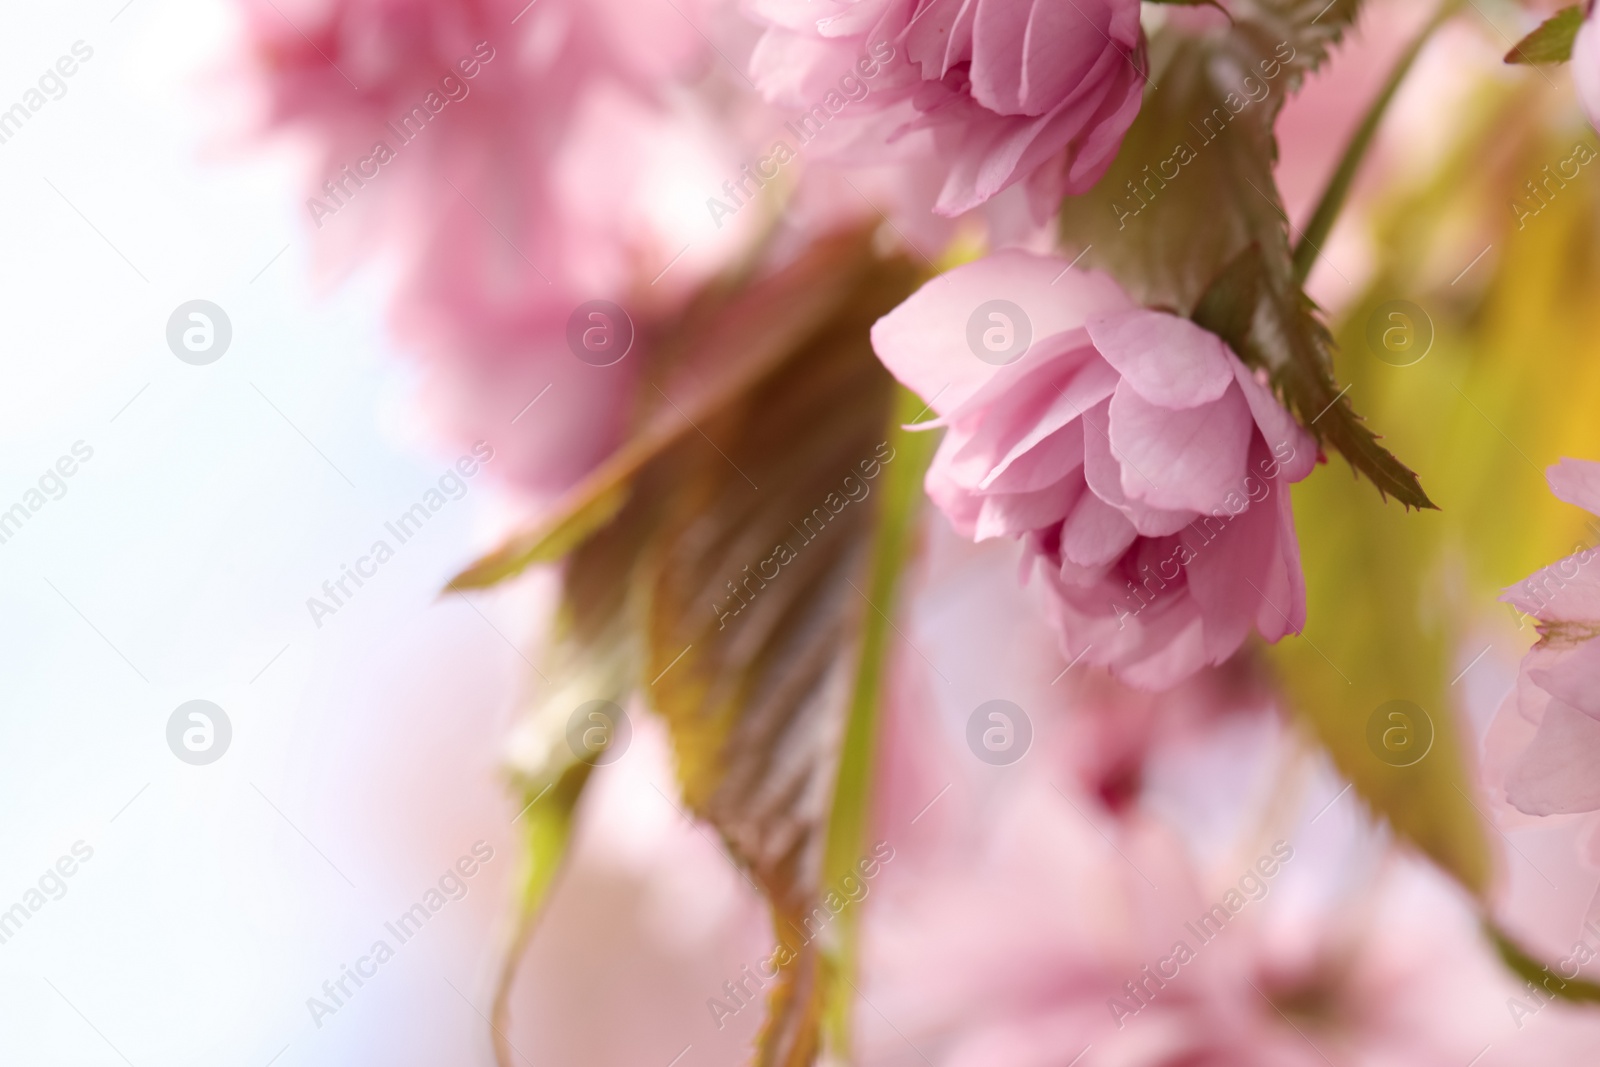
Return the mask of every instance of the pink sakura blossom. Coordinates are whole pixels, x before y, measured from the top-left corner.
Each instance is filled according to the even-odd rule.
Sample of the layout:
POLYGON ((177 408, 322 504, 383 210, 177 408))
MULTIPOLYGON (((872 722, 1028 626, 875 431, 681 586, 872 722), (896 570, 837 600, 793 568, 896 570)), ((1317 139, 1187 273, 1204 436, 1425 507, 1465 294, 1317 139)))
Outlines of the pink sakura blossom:
POLYGON ((622 0, 374 0, 244 0, 247 41, 266 125, 309 142, 315 159, 304 215, 325 267, 345 268, 385 251, 396 264, 395 330, 423 359, 426 413, 446 436, 493 441, 510 477, 537 492, 559 492, 610 451, 625 425, 651 320, 668 313, 725 261, 741 236, 732 227, 713 242, 700 238, 668 192, 714 187, 735 157, 716 126, 689 114, 674 86, 702 73, 712 52, 690 18, 702 15, 703 2, 640 5, 622 0), (619 304, 634 321, 640 348, 613 366, 590 366, 570 352, 566 329, 576 308, 593 299, 619 304))
MULTIPOLYGON (((1537 620, 1541 639, 1524 657, 1516 686, 1503 705, 1490 732, 1491 762, 1509 803, 1532 816, 1600 810, 1600 777, 1594 770, 1600 762, 1600 566, 1596 566, 1596 548, 1583 548, 1506 589, 1500 598, 1537 620)), ((1565 459, 1546 470, 1550 487, 1557 498, 1600 515, 1600 462, 1565 459)))
POLYGON ((1005 536, 1024 540, 1026 563, 1040 570, 1066 656, 1107 667, 1141 689, 1164 689, 1233 654, 1253 628, 1270 641, 1299 630, 1305 618, 1304 591, 1287 485, 1308 475, 1318 456, 1314 444, 1259 379, 1215 336, 1177 315, 1140 308, 1105 274, 1073 270, 1061 259, 1007 251, 956 269, 930 282, 872 328, 873 347, 893 374, 927 401, 947 431, 926 478, 927 492, 962 535, 975 539, 1005 536), (984 348, 992 341, 1024 349, 1000 366, 984 348))
POLYGON ((1083 0, 1069 4, 1032 0, 753 0, 749 10, 768 27, 751 58, 752 72, 762 92, 775 103, 804 110, 799 123, 830 124, 843 115, 852 129, 848 154, 856 163, 882 160, 889 144, 919 130, 930 131, 943 183, 935 210, 947 216, 969 211, 1015 183, 1025 183, 1041 217, 1065 194, 1085 192, 1105 172, 1139 109, 1144 84, 1144 47, 1138 0, 1083 0))

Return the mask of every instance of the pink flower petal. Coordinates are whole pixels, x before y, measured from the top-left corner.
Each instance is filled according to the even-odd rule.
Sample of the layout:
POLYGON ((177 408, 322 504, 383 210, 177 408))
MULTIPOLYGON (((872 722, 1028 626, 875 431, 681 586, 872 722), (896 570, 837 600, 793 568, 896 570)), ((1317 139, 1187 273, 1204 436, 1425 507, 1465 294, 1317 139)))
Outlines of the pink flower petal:
MULTIPOLYGON (((1027 468, 1038 468, 1041 441, 1059 436, 1059 431, 1111 396, 1116 386, 1116 374, 1102 361, 1095 357, 1077 373, 1065 387, 1055 391, 1055 399, 1044 416, 996 463, 979 487, 986 489, 999 483, 1024 457, 1028 457, 1027 468)), ((1055 442, 1055 455, 1059 455, 1063 471, 1070 466, 1081 466, 1083 459, 1083 431, 1080 424, 1069 438, 1055 442)), ((1024 488, 1021 484, 1006 484, 1009 491, 1024 488)), ((1008 482, 1016 482, 1014 476, 1008 482)))
POLYGON ((1527 674, 1530 679, 1554 698, 1600 721, 1600 638, 1591 638, 1570 649, 1563 649, 1544 666, 1528 669, 1527 674))
POLYGON ((1085 492, 1080 497, 1063 527, 1061 535, 1061 549, 1063 556, 1082 567, 1095 567, 1109 563, 1122 555, 1138 536, 1134 526, 1121 511, 1104 502, 1092 492, 1085 492))
POLYGON ((1153 507, 1207 513, 1222 505, 1231 493, 1241 493, 1246 472, 1245 461, 1254 425, 1243 395, 1230 378, 1229 388, 1220 401, 1198 407, 1176 410, 1149 403, 1125 379, 1111 399, 1109 414, 1111 450, 1121 464, 1121 483, 1124 493, 1153 507))
POLYGON ((1143 536, 1164 536, 1177 532, 1196 517, 1196 512, 1188 510, 1174 511, 1154 507, 1140 500, 1129 498, 1123 488, 1123 465, 1114 453, 1109 433, 1108 401, 1085 414, 1085 476, 1091 490, 1105 502, 1121 510, 1143 536))
POLYGON ((1303 430, 1267 387, 1258 382, 1252 371, 1234 357, 1232 363, 1236 381, 1243 393, 1255 422, 1272 455, 1272 462, 1277 463, 1283 476, 1292 482, 1300 481, 1314 469, 1317 456, 1317 447, 1313 438, 1303 430))
POLYGON ((1187 566, 1189 589, 1205 621, 1205 646, 1209 662, 1219 663, 1236 651, 1254 625, 1270 640, 1276 640, 1295 627, 1296 606, 1293 589, 1280 553, 1279 509, 1265 499, 1228 520, 1227 525, 1209 541, 1201 534, 1186 536, 1185 542, 1195 554, 1187 566))
POLYGON ((1238 362, 1220 338, 1184 318, 1143 308, 1092 318, 1084 324, 1097 350, 1143 399, 1152 404, 1171 409, 1192 408, 1219 400, 1234 382, 1238 362))
POLYGON ((1082 479, 1070 476, 1036 491, 1019 493, 997 493, 983 496, 981 508, 976 524, 974 540, 982 540, 1003 536, 1015 537, 1062 520, 1072 509, 1080 495, 1086 495, 1082 479))
POLYGON ((979 487, 984 492, 1030 492, 1058 482, 1068 473, 1081 473, 1084 457, 1084 437, 1081 423, 1074 422, 1050 435, 1028 451, 994 470, 979 487))
POLYGON ((965 61, 971 51, 972 31, 978 0, 931 0, 912 20, 904 37, 908 58, 920 66, 922 78, 932 81, 942 80, 952 68, 965 61))
POLYGON ((1079 328, 1089 316, 1131 306, 1131 300, 1109 276, 1095 272, 1067 271, 1067 261, 1011 250, 954 269, 929 282, 872 327, 873 348, 892 374, 942 415, 955 409, 1004 368, 982 361, 967 344, 968 323, 981 304, 1002 298, 1018 306, 1028 318, 1034 346, 1056 334, 1079 328))
POLYGON ((1559 701, 1552 701, 1531 743, 1508 775, 1506 785, 1507 798, 1518 809, 1533 816, 1600 810, 1600 775, 1594 771, 1600 764, 1600 721, 1559 701))
POLYGON ((1600 515, 1600 462, 1565 458, 1546 469, 1546 476, 1552 492, 1558 499, 1581 508, 1595 515, 1600 515))

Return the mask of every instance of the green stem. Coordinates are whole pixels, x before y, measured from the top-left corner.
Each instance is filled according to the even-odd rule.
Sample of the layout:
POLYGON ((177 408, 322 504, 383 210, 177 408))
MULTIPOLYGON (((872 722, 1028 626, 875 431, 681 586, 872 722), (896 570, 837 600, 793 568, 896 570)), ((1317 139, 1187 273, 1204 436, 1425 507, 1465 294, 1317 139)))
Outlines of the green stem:
MULTIPOLYGON (((903 431, 902 425, 915 421, 928 410, 914 394, 897 388, 887 438, 895 451, 880 485, 879 512, 865 593, 870 603, 865 614, 847 725, 842 747, 823 861, 823 889, 837 889, 847 875, 859 878, 858 864, 865 852, 878 717, 884 689, 892 617, 900 580, 912 547, 922 500, 921 481, 939 438, 937 433, 903 431)), ((850 1008, 854 1001, 854 978, 859 922, 858 905, 841 912, 836 939, 826 954, 828 991, 823 1017, 829 1045, 842 1058, 849 1048, 850 1008)))
POLYGON ((1461 7, 1463 0, 1446 0, 1401 55, 1382 89, 1371 105, 1348 145, 1293 253, 1294 276, 1298 284, 1304 284, 1343 206, 1360 165, 1393 98, 1431 35, 1461 7))

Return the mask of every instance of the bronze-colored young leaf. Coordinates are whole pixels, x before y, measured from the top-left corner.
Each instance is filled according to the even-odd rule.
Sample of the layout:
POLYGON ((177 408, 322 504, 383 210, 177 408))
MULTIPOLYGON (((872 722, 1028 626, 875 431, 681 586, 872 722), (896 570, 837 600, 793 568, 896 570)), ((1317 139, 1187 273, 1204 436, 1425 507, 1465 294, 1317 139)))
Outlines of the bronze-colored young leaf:
POLYGON ((920 279, 906 261, 867 262, 851 272, 849 293, 826 322, 760 387, 701 425, 711 444, 691 441, 675 453, 648 569, 647 668, 649 698, 669 723, 685 799, 694 812, 712 823, 769 900, 785 954, 757 1054, 760 1065, 801 1067, 815 1058, 830 969, 822 949, 832 916, 820 903, 822 856, 836 776, 839 746, 857 667, 863 618, 874 609, 863 592, 885 467, 900 461, 886 437, 894 385, 869 348, 870 324, 908 296, 920 279))
POLYGON ((1572 5, 1557 12, 1516 44, 1503 58, 1506 64, 1558 64, 1570 60, 1575 38, 1584 18, 1583 5, 1572 5))
POLYGON ((1086 261, 1109 270, 1144 303, 1192 312, 1212 282, 1251 244, 1260 246, 1262 269, 1250 342, 1239 357, 1268 371, 1278 391, 1312 433, 1332 446, 1383 492, 1413 507, 1432 507, 1413 472, 1387 452, 1355 413, 1333 378, 1330 339, 1295 279, 1287 221, 1272 173, 1278 150, 1272 126, 1286 98, 1322 60, 1357 11, 1357 0, 1244 0, 1231 6, 1233 22, 1196 34, 1166 26, 1151 41, 1151 88, 1111 170, 1087 195, 1067 199, 1062 208, 1062 234, 1068 245, 1089 249, 1086 261))

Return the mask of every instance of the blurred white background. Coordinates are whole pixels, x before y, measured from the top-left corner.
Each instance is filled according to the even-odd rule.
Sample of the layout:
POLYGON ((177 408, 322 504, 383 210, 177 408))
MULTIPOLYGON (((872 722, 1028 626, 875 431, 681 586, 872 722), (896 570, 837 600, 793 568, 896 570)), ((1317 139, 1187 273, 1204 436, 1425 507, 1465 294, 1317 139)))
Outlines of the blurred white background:
MULTIPOLYGON (((499 747, 527 670, 517 649, 529 611, 500 598, 437 601, 442 582, 491 541, 496 488, 480 475, 319 629, 305 605, 446 471, 456 451, 414 435, 405 365, 383 328, 381 281, 359 277, 329 292, 314 292, 292 161, 224 138, 232 14, 222 3, 100 1, 7 6, 0 20, 0 110, 20 101, 74 44, 93 53, 0 148, 5 385, 0 391, 0 510, 20 502, 78 441, 93 453, 0 548, 0 910, 21 902, 76 841, 93 854, 0 948, 0 1063, 23 1065, 415 1064, 491 1062, 485 1020, 514 859, 512 805, 498 777, 499 747), (393 921, 480 839, 495 857, 335 1015, 315 1026, 305 1000, 363 955, 393 921), (164 338, 174 308, 196 298, 219 304, 232 324, 230 348, 206 367, 179 361, 164 338), (184 764, 167 747, 167 720, 181 702, 212 700, 232 723, 229 749, 210 766, 184 764)), ((729 910, 738 880, 704 845, 710 881, 673 889, 686 903, 667 918, 696 937, 729 921, 759 933, 751 906, 729 910)), ((676 1022, 650 1021, 663 1065, 692 1039, 703 1046, 684 1066, 731 1057, 739 1041, 706 1030, 702 988, 685 988, 676 1022), (674 1025, 691 1035, 667 1049, 674 1025)), ((633 820, 655 843, 699 838, 655 798, 633 820)), ((625 996, 629 981, 664 981, 683 961, 651 974, 645 950, 639 974, 608 989, 625 996)), ((609 981, 599 973, 569 983, 572 997, 609 981)), ((544 1052, 554 1039, 534 1032, 518 1048, 544 1052)))

